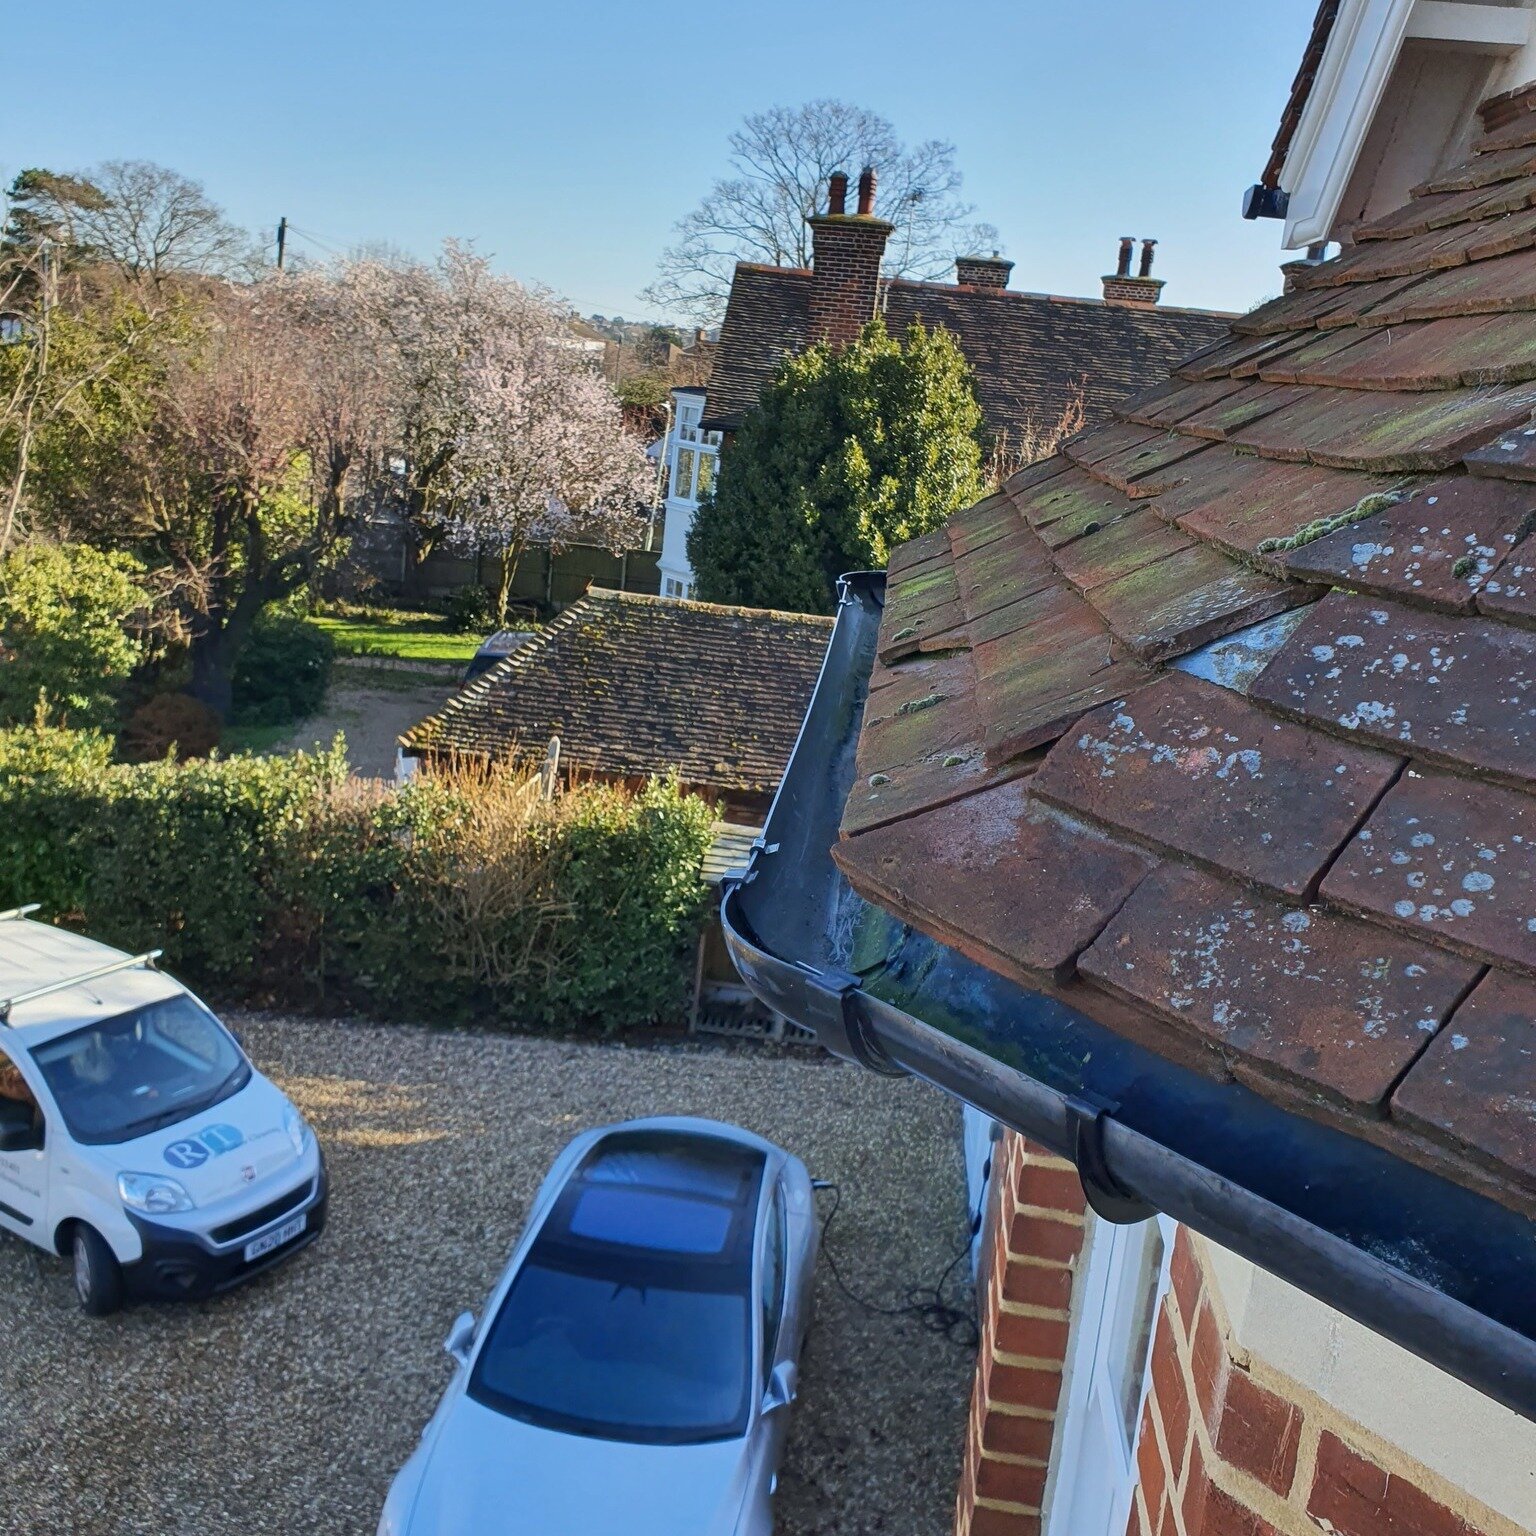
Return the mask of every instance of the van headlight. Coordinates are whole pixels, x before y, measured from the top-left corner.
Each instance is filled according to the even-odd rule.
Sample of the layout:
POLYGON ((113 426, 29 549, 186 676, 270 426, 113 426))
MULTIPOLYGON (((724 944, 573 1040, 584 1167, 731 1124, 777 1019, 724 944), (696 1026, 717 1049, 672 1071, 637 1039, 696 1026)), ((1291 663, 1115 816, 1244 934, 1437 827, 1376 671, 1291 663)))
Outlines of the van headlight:
POLYGON ((302 1156, 309 1144, 312 1133, 304 1119, 294 1110, 290 1108, 285 1112, 284 1127, 292 1145, 296 1155, 302 1156))
POLYGON ((160 1175, 128 1172, 117 1175, 117 1184, 121 1200, 125 1206, 152 1214, 167 1214, 187 1211, 193 1208, 194 1203, 187 1191, 177 1180, 160 1175))

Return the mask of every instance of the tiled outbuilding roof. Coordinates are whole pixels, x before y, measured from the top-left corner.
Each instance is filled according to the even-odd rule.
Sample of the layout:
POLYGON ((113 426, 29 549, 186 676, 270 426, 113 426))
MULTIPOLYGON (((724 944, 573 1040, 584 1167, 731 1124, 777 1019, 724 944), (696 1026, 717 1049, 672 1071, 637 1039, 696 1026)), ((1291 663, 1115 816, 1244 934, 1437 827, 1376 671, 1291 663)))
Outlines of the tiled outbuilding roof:
POLYGON ((977 961, 1183 1063, 1245 1083, 1285 1107, 1339 1126, 1517 1208, 1536 1213, 1536 539, 1536 130, 1535 114, 1483 137, 1468 164, 1418 189, 1407 208, 1364 229, 1341 258, 1301 272, 1295 291, 1250 313, 1167 383, 894 557, 838 863, 860 893, 977 961))
MULTIPOLYGON (((1100 422, 1113 406, 1150 381, 1164 377, 1179 360, 1224 335, 1231 317, 1212 312, 1164 307, 1145 308, 1016 291, 896 280, 884 286, 886 325, 895 335, 917 319, 930 329, 941 324, 955 336, 974 373, 977 396, 988 426, 1016 438, 1025 431, 1050 432, 1081 388, 1087 421, 1100 422)), ((732 429, 753 405, 785 356, 804 350, 810 341, 810 271, 742 263, 737 267, 708 390, 705 426, 732 429)))
POLYGON ((542 633, 454 696, 440 713, 421 722, 401 739, 408 751, 431 754, 499 755, 543 751, 551 735, 561 737, 562 763, 590 774, 628 778, 677 772, 688 785, 766 795, 777 788, 820 669, 833 622, 826 618, 594 589, 566 610, 542 633))

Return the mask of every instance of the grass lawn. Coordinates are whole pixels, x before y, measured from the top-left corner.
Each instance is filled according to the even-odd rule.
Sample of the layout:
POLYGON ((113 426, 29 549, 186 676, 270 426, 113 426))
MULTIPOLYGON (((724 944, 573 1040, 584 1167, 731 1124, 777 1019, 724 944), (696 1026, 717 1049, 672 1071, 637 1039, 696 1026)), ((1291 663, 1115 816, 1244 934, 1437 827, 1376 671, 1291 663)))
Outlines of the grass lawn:
POLYGON ((475 654, 481 636, 451 632, 442 617, 434 614, 378 610, 366 616, 333 617, 315 616, 308 621, 332 636, 339 656, 386 657, 426 662, 465 663, 475 654))
POLYGON ((238 753, 264 754, 270 751, 293 734, 296 728, 294 723, 279 725, 228 726, 224 729, 219 742, 219 748, 223 756, 238 753))

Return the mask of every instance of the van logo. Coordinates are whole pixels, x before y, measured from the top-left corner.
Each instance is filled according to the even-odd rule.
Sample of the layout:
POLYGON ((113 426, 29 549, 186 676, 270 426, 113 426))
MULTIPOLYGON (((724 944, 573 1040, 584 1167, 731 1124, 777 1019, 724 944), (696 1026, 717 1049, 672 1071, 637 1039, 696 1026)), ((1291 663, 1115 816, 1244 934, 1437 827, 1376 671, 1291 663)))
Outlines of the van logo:
POLYGON ((233 1150, 244 1144, 244 1135, 236 1128, 226 1124, 216 1124, 204 1128, 191 1137, 178 1140, 168 1145, 163 1154, 165 1161, 174 1168, 185 1171, 199 1166, 210 1158, 233 1150))
POLYGON ((241 1177, 244 1182, 248 1183, 253 1182, 256 1176, 256 1171, 253 1165, 246 1165, 241 1168, 241 1177))

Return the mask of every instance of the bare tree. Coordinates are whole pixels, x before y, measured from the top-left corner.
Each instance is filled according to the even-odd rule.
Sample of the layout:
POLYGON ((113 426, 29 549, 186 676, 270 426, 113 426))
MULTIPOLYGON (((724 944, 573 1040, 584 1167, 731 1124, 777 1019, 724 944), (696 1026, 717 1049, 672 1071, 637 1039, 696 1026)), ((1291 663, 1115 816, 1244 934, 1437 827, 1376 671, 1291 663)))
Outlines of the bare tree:
POLYGON ((701 203, 675 226, 678 239, 661 254, 658 277, 644 296, 669 312, 687 314, 707 325, 720 320, 738 260, 799 268, 811 264, 810 233, 804 221, 824 205, 825 184, 833 171, 876 167, 881 190, 880 215, 896 226, 886 254, 886 275, 930 280, 945 275, 955 256, 997 246, 996 228, 973 221, 974 208, 961 200, 962 177, 955 164, 955 146, 935 139, 908 148, 900 142, 891 123, 876 113, 837 100, 821 99, 793 108, 779 106, 750 116, 729 138, 731 174, 716 181, 701 203))
POLYGON ((111 160, 81 174, 63 175, 35 169, 21 172, 11 187, 6 240, 13 248, 48 242, 66 259, 109 263, 129 278, 158 284, 170 275, 198 274, 219 277, 251 277, 260 269, 260 255, 249 234, 230 223, 198 183, 172 170, 143 160, 111 160))

